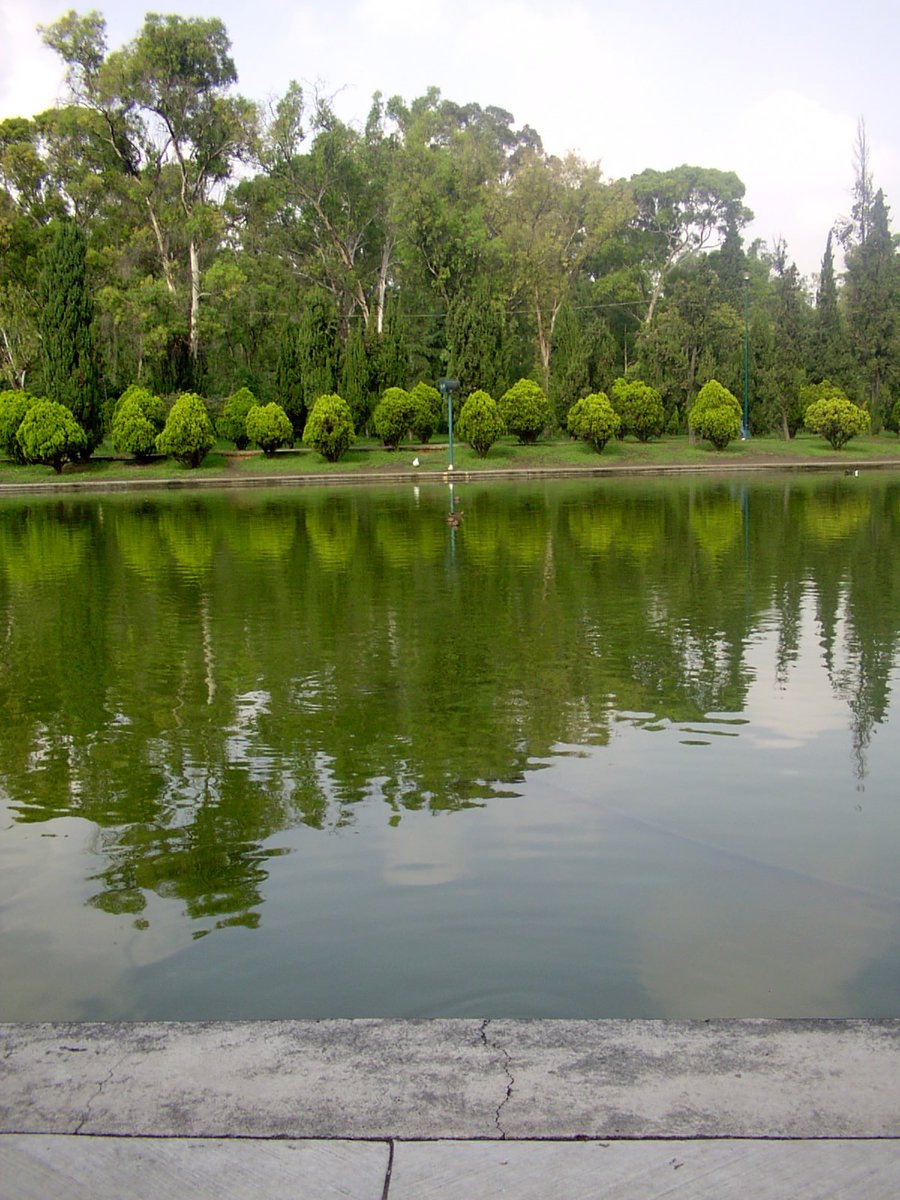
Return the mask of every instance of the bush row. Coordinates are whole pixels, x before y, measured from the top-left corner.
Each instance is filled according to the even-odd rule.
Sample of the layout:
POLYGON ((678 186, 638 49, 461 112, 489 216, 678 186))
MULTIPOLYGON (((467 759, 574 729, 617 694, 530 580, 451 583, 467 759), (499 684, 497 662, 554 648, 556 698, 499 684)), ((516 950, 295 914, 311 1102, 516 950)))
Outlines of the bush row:
MULTIPOLYGON (((215 443, 217 433, 241 450, 253 443, 268 456, 293 443, 295 433, 286 411, 276 403, 261 405, 246 387, 228 397, 215 424, 203 399, 194 392, 180 395, 167 414, 163 400, 135 384, 123 393, 112 410, 110 436, 114 450, 144 462, 155 453, 168 455, 190 467, 197 467, 215 443)), ((19 391, 0 391, 0 449, 16 462, 47 464, 60 473, 65 462, 87 457, 88 441, 69 410, 60 404, 19 391)), ((567 413, 567 431, 600 452, 611 438, 632 435, 643 443, 664 433, 665 414, 660 394, 643 382, 619 378, 609 393, 593 393, 577 401, 567 413)), ((512 434, 523 444, 533 444, 551 426, 552 410, 545 393, 535 381, 522 378, 497 401, 482 389, 474 392, 462 403, 457 419, 458 434, 483 458, 504 434, 512 434)), ((438 390, 423 382, 408 390, 388 387, 373 414, 374 431, 388 449, 395 449, 407 438, 426 444, 443 418, 443 400, 438 390)), ((827 381, 804 389, 805 428, 824 437, 836 450, 869 428, 869 415, 827 381)), ((743 435, 742 410, 737 398, 715 379, 702 386, 687 417, 690 432, 721 450, 743 435)), ((303 427, 302 441, 330 461, 338 461, 357 436, 350 408, 339 395, 329 394, 317 399, 303 427)), ((895 428, 900 427, 900 400, 891 416, 895 428)))

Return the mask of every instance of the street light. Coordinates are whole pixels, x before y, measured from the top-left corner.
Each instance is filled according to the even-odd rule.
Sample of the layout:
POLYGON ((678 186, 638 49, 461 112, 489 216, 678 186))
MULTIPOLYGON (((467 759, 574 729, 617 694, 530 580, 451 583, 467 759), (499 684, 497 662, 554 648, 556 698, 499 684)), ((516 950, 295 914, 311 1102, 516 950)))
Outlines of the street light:
POLYGON ((453 395, 460 390, 459 380, 450 378, 442 378, 437 381, 440 393, 447 399, 449 443, 449 465, 448 470, 452 471, 454 467, 453 460, 453 395))
POLYGON ((750 276, 749 272, 743 272, 744 308, 744 345, 743 368, 743 431, 742 436, 745 440, 750 437, 749 418, 749 286, 750 276))

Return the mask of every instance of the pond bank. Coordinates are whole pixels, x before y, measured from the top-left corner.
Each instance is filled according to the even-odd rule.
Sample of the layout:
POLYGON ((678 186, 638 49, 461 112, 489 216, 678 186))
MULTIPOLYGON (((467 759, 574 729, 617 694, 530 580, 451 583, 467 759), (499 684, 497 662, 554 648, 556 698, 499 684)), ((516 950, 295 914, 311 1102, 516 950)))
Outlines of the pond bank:
POLYGON ((86 478, 50 476, 45 480, 17 483, 0 483, 0 495, 59 494, 248 488, 377 486, 437 484, 548 479, 583 479, 666 476, 728 476, 736 474, 828 472, 849 475, 867 471, 900 470, 900 459, 814 459, 806 460, 776 459, 683 464, 639 463, 600 465, 585 467, 518 467, 419 471, 415 469, 305 473, 199 475, 186 469, 184 475, 133 479, 86 478))
POLYGON ((667 1195, 778 1196, 894 1195, 900 1182, 900 1120, 896 1082, 900 1068, 900 1021, 738 1020, 706 1021, 327 1020, 309 1021, 7 1025, 0 1028, 5 1063, 0 1088, 0 1160, 8 1198, 41 1194, 36 1183, 65 1178, 69 1197, 131 1194, 122 1180, 147 1181, 147 1170, 178 1179, 228 1172, 229 1189, 191 1194, 260 1197, 285 1193, 286 1181, 306 1183, 306 1194, 384 1197, 585 1194, 588 1183, 623 1198, 667 1195))

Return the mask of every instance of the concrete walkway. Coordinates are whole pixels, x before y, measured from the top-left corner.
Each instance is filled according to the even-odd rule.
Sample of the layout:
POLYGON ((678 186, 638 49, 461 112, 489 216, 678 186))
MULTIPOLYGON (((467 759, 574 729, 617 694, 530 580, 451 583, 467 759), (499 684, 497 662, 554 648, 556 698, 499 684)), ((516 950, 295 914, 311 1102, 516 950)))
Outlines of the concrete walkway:
POLYGON ((900 1021, 600 1021, 372 1021, 0 1026, 0 1200, 165 1198, 371 1197, 375 1200, 476 1200, 480 1197, 650 1198, 855 1197, 867 1200, 900 1196, 900 1021))

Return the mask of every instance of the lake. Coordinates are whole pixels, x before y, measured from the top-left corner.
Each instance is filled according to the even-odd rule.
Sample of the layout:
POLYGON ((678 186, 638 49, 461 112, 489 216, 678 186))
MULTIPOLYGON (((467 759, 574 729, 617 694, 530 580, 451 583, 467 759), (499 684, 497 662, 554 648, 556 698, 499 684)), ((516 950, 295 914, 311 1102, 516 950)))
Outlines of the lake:
POLYGON ((895 700, 900 669, 900 475, 870 474, 456 485, 457 524, 451 524, 446 486, 111 495, 0 502, 0 1019, 13 1021, 342 1017, 884 1017, 900 1015, 900 744, 895 700))

